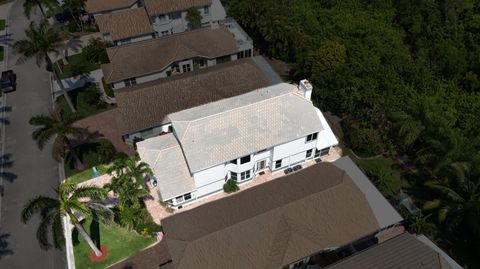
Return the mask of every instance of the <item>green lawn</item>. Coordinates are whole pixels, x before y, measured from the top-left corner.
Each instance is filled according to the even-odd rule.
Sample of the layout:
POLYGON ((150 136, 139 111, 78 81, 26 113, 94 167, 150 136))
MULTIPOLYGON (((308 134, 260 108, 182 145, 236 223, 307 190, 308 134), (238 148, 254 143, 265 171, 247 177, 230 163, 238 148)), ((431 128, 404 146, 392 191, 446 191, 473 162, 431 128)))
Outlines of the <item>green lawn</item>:
MULTIPOLYGON (((90 72, 100 68, 100 64, 93 64, 89 62, 88 61, 83 53, 79 53, 68 57, 68 65, 63 66, 62 68, 62 72, 58 72, 59 75, 61 79, 72 77, 75 74, 72 74, 71 66, 75 65, 79 65, 86 66, 86 71, 90 72)), ((63 65, 63 60, 61 59, 56 62, 55 67, 57 71, 61 71, 57 67, 63 65)))
MULTIPOLYGON (((92 179, 93 172, 92 168, 88 168, 88 169, 73 175, 67 178, 67 181, 70 182, 78 184, 79 183, 92 179)), ((97 165, 96 168, 99 174, 102 175, 106 174, 107 169, 108 169, 107 165, 97 165)))
POLYGON ((6 25, 6 21, 4 19, 0 19, 0 31, 5 30, 6 25))
POLYGON ((91 235, 94 241, 107 246, 109 254, 105 260, 93 264, 88 257, 91 251, 88 245, 76 231, 72 232, 72 237, 74 245, 74 252, 76 268, 83 269, 97 269, 104 268, 146 248, 154 243, 156 239, 153 237, 143 237, 133 232, 131 232, 115 224, 111 224, 110 226, 92 224, 91 220, 83 220, 83 226, 87 232, 91 235))
MULTIPOLYGON (((68 93, 77 112, 79 117, 82 118, 90 116, 104 111, 109 107, 105 103, 100 100, 100 94, 94 85, 87 86, 70 91, 68 93)), ((56 101, 62 111, 68 115, 72 113, 66 101, 64 96, 62 95, 56 101)))

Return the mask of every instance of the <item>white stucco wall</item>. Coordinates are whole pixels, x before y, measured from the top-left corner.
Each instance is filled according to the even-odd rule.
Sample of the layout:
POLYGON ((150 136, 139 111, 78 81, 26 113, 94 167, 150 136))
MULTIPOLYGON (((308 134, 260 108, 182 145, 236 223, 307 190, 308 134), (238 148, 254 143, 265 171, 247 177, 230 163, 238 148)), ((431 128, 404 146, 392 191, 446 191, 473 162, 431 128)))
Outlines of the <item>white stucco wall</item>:
MULTIPOLYGON (((165 14, 165 20, 160 20, 158 15, 161 14, 152 15, 150 19, 151 19, 154 30, 157 32, 158 36, 162 36, 162 32, 168 31, 168 34, 172 34, 184 32, 188 29, 188 22, 186 19, 187 11, 181 11, 181 17, 177 19, 171 19, 170 14, 165 14)), ((209 8, 210 11, 208 16, 206 15, 203 7, 197 9, 202 17, 201 23, 206 24, 210 23, 210 15, 213 9, 209 8)))
POLYGON ((128 38, 130 39, 126 39, 115 41, 115 45, 122 45, 130 43, 137 42, 145 40, 148 40, 153 38, 152 34, 146 34, 148 35, 144 35, 128 38))

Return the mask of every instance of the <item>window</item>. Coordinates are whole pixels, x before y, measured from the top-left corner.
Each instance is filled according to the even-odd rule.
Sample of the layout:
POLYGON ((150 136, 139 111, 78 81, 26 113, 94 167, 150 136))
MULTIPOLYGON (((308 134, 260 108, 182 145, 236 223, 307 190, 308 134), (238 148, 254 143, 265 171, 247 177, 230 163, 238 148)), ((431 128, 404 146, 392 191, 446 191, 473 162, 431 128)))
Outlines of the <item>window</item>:
POLYGON ((191 200, 192 198, 192 197, 191 193, 187 193, 187 194, 176 197, 176 201, 177 203, 181 203, 185 201, 191 200))
POLYGON ((204 14, 208 16, 209 14, 209 8, 210 7, 206 6, 204 8, 204 14))
POLYGON ((316 149, 315 150, 314 158, 316 158, 320 157, 320 150, 316 149))
POLYGON ((242 51, 238 52, 237 53, 237 59, 241 59, 244 58, 244 52, 242 51))
POLYGON ((233 159, 235 160, 232 160, 229 162, 236 165, 237 163, 237 159, 233 159))
POLYGON ((191 70, 190 64, 184 64, 186 65, 182 65, 182 67, 183 73, 190 72, 191 70))
POLYGON ((241 179, 242 181, 248 179, 249 179, 251 174, 250 175, 250 170, 246 171, 245 171, 241 173, 241 179))
POLYGON ((318 135, 318 133, 315 133, 307 135, 306 140, 306 142, 309 142, 317 139, 318 135))
POLYGON ((160 22, 162 22, 166 20, 167 18, 167 17, 164 13, 163 15, 159 15, 158 18, 160 22))
POLYGON ((163 36, 169 35, 169 31, 168 30, 166 31, 162 31, 161 34, 163 36))
POLYGON ((176 202, 179 203, 183 202, 184 201, 184 197, 183 196, 180 196, 176 197, 176 202))
POLYGON ((329 152, 330 148, 325 148, 321 150, 320 151, 320 156, 324 156, 329 154, 329 152))
POLYGON ((181 12, 172 12, 174 13, 170 13, 169 16, 171 20, 180 19, 181 17, 181 12))
POLYGON ((230 179, 237 181, 238 176, 236 172, 230 172, 230 179))
POLYGON ((312 154, 313 150, 311 149, 310 149, 306 151, 306 158, 308 158, 312 156, 312 154))
POLYGON ((246 50, 245 53, 245 57, 247 58, 252 56, 251 51, 252 50, 246 50))
POLYGON ((180 72, 180 68, 177 64, 172 67, 174 71, 175 72, 179 73, 180 72))
POLYGON ((242 164, 250 162, 251 158, 249 154, 248 156, 243 156, 245 157, 240 158, 240 164, 242 164))
POLYGON ((275 163, 275 169, 280 168, 282 165, 282 160, 277 160, 275 163))
POLYGON ((125 86, 131 86, 136 84, 136 78, 132 78, 124 80, 125 86))
POLYGON ((188 193, 184 195, 184 200, 187 201, 191 199, 192 197, 191 193, 188 193))

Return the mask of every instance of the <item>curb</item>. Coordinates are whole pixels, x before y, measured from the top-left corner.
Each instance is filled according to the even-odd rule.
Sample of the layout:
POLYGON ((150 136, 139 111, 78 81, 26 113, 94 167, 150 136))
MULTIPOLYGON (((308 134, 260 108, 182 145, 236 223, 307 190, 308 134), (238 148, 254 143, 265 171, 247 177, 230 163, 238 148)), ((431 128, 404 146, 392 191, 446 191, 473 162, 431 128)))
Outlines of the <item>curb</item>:
MULTIPOLYGON (((70 219, 67 215, 62 218, 64 227, 64 231, 65 243, 66 251, 67 265, 68 269, 75 269, 75 261, 73 248, 72 235, 71 237, 72 231, 72 226, 70 222, 70 219)), ((63 159, 62 161, 58 163, 58 167, 59 177, 61 183, 65 182, 66 179, 65 176, 64 164, 63 159)))

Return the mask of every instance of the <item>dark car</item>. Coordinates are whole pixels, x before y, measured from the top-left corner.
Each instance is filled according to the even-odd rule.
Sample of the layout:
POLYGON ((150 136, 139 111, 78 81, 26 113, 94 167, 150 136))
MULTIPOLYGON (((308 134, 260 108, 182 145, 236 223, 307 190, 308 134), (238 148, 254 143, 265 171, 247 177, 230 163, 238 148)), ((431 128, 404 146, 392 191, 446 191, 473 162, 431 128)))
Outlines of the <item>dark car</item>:
POLYGON ((0 86, 1 90, 5 93, 15 91, 16 89, 16 74, 11 70, 6 70, 8 71, 4 71, 1 73, 0 86))

